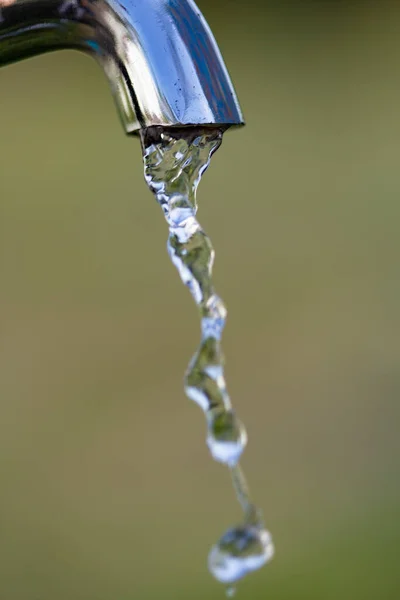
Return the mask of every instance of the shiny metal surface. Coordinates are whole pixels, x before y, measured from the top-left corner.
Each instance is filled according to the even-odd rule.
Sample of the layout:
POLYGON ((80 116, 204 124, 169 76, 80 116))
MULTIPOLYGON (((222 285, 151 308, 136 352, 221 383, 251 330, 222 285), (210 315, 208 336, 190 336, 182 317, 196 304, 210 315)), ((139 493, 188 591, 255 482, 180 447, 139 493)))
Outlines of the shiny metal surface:
POLYGON ((95 56, 107 75, 126 131, 130 133, 152 126, 180 127, 194 125, 213 125, 226 126, 243 124, 243 118, 232 84, 214 38, 204 18, 193 0, 0 0, 0 66, 48 51, 71 48, 79 49, 95 56))

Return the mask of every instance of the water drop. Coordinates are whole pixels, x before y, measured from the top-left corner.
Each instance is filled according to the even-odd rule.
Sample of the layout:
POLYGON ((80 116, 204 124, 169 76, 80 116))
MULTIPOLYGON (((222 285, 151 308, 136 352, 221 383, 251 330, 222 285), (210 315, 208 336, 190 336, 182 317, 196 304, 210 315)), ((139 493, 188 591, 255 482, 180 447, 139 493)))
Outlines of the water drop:
POLYGON ((250 572, 258 569, 266 563, 273 557, 274 549, 270 533, 264 529, 259 529, 252 526, 244 525, 228 530, 216 545, 211 550, 209 556, 209 569, 216 579, 222 583, 229 584, 236 582, 250 572))
POLYGON ((232 410, 221 410, 217 412, 211 411, 208 420, 208 429, 207 444, 214 459, 233 467, 238 461, 244 449, 247 442, 247 435, 244 427, 232 410))

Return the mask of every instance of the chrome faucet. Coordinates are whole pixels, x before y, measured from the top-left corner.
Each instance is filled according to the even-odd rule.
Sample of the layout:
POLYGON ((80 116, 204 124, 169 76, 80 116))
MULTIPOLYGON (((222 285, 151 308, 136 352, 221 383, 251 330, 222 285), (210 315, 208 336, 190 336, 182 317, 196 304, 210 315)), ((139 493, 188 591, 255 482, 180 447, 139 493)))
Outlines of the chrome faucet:
POLYGON ((126 132, 130 134, 155 126, 171 127, 214 126, 224 128, 244 122, 231 81, 212 33, 196 4, 191 0, 0 0, 0 66, 41 53, 62 49, 77 49, 93 55, 101 65, 109 81, 126 132))

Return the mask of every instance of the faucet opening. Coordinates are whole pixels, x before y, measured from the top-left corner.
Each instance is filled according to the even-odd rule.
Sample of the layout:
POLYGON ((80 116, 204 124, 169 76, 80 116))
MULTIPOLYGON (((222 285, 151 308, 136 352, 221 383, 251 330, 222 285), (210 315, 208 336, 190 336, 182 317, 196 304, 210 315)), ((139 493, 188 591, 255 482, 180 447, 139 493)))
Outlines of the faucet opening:
POLYGON ((152 127, 162 126, 167 128, 210 127, 226 128, 243 124, 243 119, 233 86, 212 33, 200 11, 192 0, 0 0, 0 66, 41 53, 62 49, 78 49, 94 56, 100 64, 108 78, 126 133, 131 134, 152 127))

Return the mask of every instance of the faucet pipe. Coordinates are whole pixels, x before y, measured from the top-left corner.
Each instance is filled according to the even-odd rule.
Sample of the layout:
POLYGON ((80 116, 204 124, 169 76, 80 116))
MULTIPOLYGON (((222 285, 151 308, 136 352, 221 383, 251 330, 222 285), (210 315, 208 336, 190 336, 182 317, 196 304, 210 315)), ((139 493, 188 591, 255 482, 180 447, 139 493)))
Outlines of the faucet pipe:
POLYGON ((228 73, 210 28, 193 0, 0 0, 0 66, 49 51, 64 49, 78 49, 94 56, 100 64, 108 78, 125 131, 129 134, 152 127, 176 128, 193 126, 226 128, 243 124, 243 117, 228 73))

